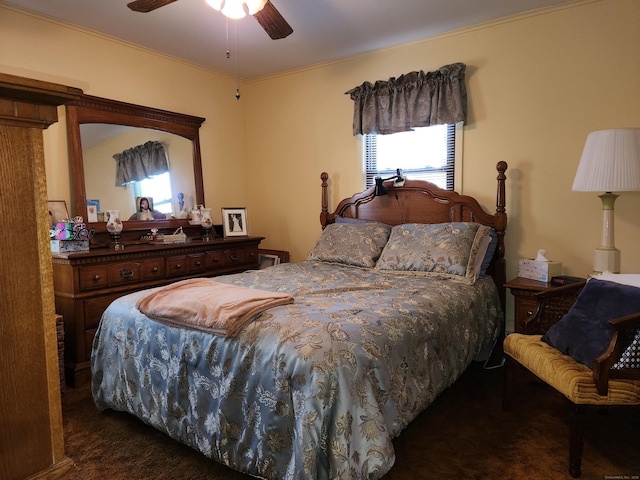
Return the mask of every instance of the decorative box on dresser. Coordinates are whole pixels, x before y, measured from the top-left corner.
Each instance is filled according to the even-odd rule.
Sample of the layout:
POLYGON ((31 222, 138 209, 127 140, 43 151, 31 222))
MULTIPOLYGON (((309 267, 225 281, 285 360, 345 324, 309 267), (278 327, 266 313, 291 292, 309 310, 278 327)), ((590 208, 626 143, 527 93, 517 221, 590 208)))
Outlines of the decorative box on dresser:
POLYGON ((128 245, 122 250, 99 248, 84 252, 53 253, 53 265, 56 311, 64 318, 65 342, 65 378, 68 386, 78 386, 90 381, 90 358, 92 342, 102 313, 113 300, 128 293, 189 278, 235 273, 258 267, 258 247, 264 237, 237 237, 226 239, 220 238, 205 242, 196 240, 181 244, 150 244, 128 245))

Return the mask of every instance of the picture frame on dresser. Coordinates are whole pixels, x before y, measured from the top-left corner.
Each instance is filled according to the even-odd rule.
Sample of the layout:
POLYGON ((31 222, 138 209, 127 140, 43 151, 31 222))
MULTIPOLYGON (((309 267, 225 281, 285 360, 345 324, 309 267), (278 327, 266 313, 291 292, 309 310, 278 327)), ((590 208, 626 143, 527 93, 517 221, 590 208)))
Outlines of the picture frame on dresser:
POLYGON ((48 210, 50 222, 50 226, 53 227, 58 223, 68 221, 69 217, 69 214, 65 200, 48 200, 48 210))
POLYGON ((248 234, 247 217, 246 208, 242 207, 243 208, 222 208, 223 232, 224 237, 230 237, 247 236, 248 234))

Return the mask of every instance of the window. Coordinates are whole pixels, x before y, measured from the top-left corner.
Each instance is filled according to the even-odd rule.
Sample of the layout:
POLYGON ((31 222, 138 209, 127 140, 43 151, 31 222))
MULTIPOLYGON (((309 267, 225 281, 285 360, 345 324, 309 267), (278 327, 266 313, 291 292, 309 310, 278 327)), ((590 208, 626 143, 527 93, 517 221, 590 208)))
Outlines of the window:
POLYGON ((413 131, 384 135, 367 134, 363 135, 364 145, 364 158, 366 178, 366 187, 374 185, 376 175, 385 178, 393 176, 398 168, 410 179, 426 180, 448 190, 454 190, 454 179, 456 124, 451 124, 417 128, 413 131))
POLYGON ((172 196, 171 192, 170 175, 168 171, 164 173, 139 181, 133 182, 135 197, 151 197, 153 200, 153 210, 167 214, 172 214, 172 196))

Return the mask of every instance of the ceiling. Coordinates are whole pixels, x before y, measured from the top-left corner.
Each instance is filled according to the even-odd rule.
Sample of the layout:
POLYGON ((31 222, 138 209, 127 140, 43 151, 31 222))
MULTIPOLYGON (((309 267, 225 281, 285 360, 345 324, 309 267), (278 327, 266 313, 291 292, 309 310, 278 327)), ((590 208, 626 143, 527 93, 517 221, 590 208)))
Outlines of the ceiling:
POLYGON ((129 0, 0 0, 0 4, 14 6, 40 15, 107 35, 208 68, 247 80, 341 59, 370 51, 420 39, 522 13, 577 1, 570 0, 270 0, 292 27, 294 33, 281 40, 271 40, 255 19, 248 16, 242 20, 228 20, 228 36, 226 16, 206 5, 205 0, 179 0, 149 13, 133 12, 126 6, 129 0), (225 56, 229 47, 231 58, 225 56))

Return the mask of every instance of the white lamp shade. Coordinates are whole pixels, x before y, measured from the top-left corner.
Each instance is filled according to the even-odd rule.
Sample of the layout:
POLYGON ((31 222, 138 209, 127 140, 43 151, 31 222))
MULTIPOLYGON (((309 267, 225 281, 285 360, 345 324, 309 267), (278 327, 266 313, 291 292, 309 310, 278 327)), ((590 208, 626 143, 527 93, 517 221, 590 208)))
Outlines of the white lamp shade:
POLYGON ((640 129, 612 129, 592 132, 588 135, 572 187, 572 191, 605 192, 635 191, 640 190, 640 129))

